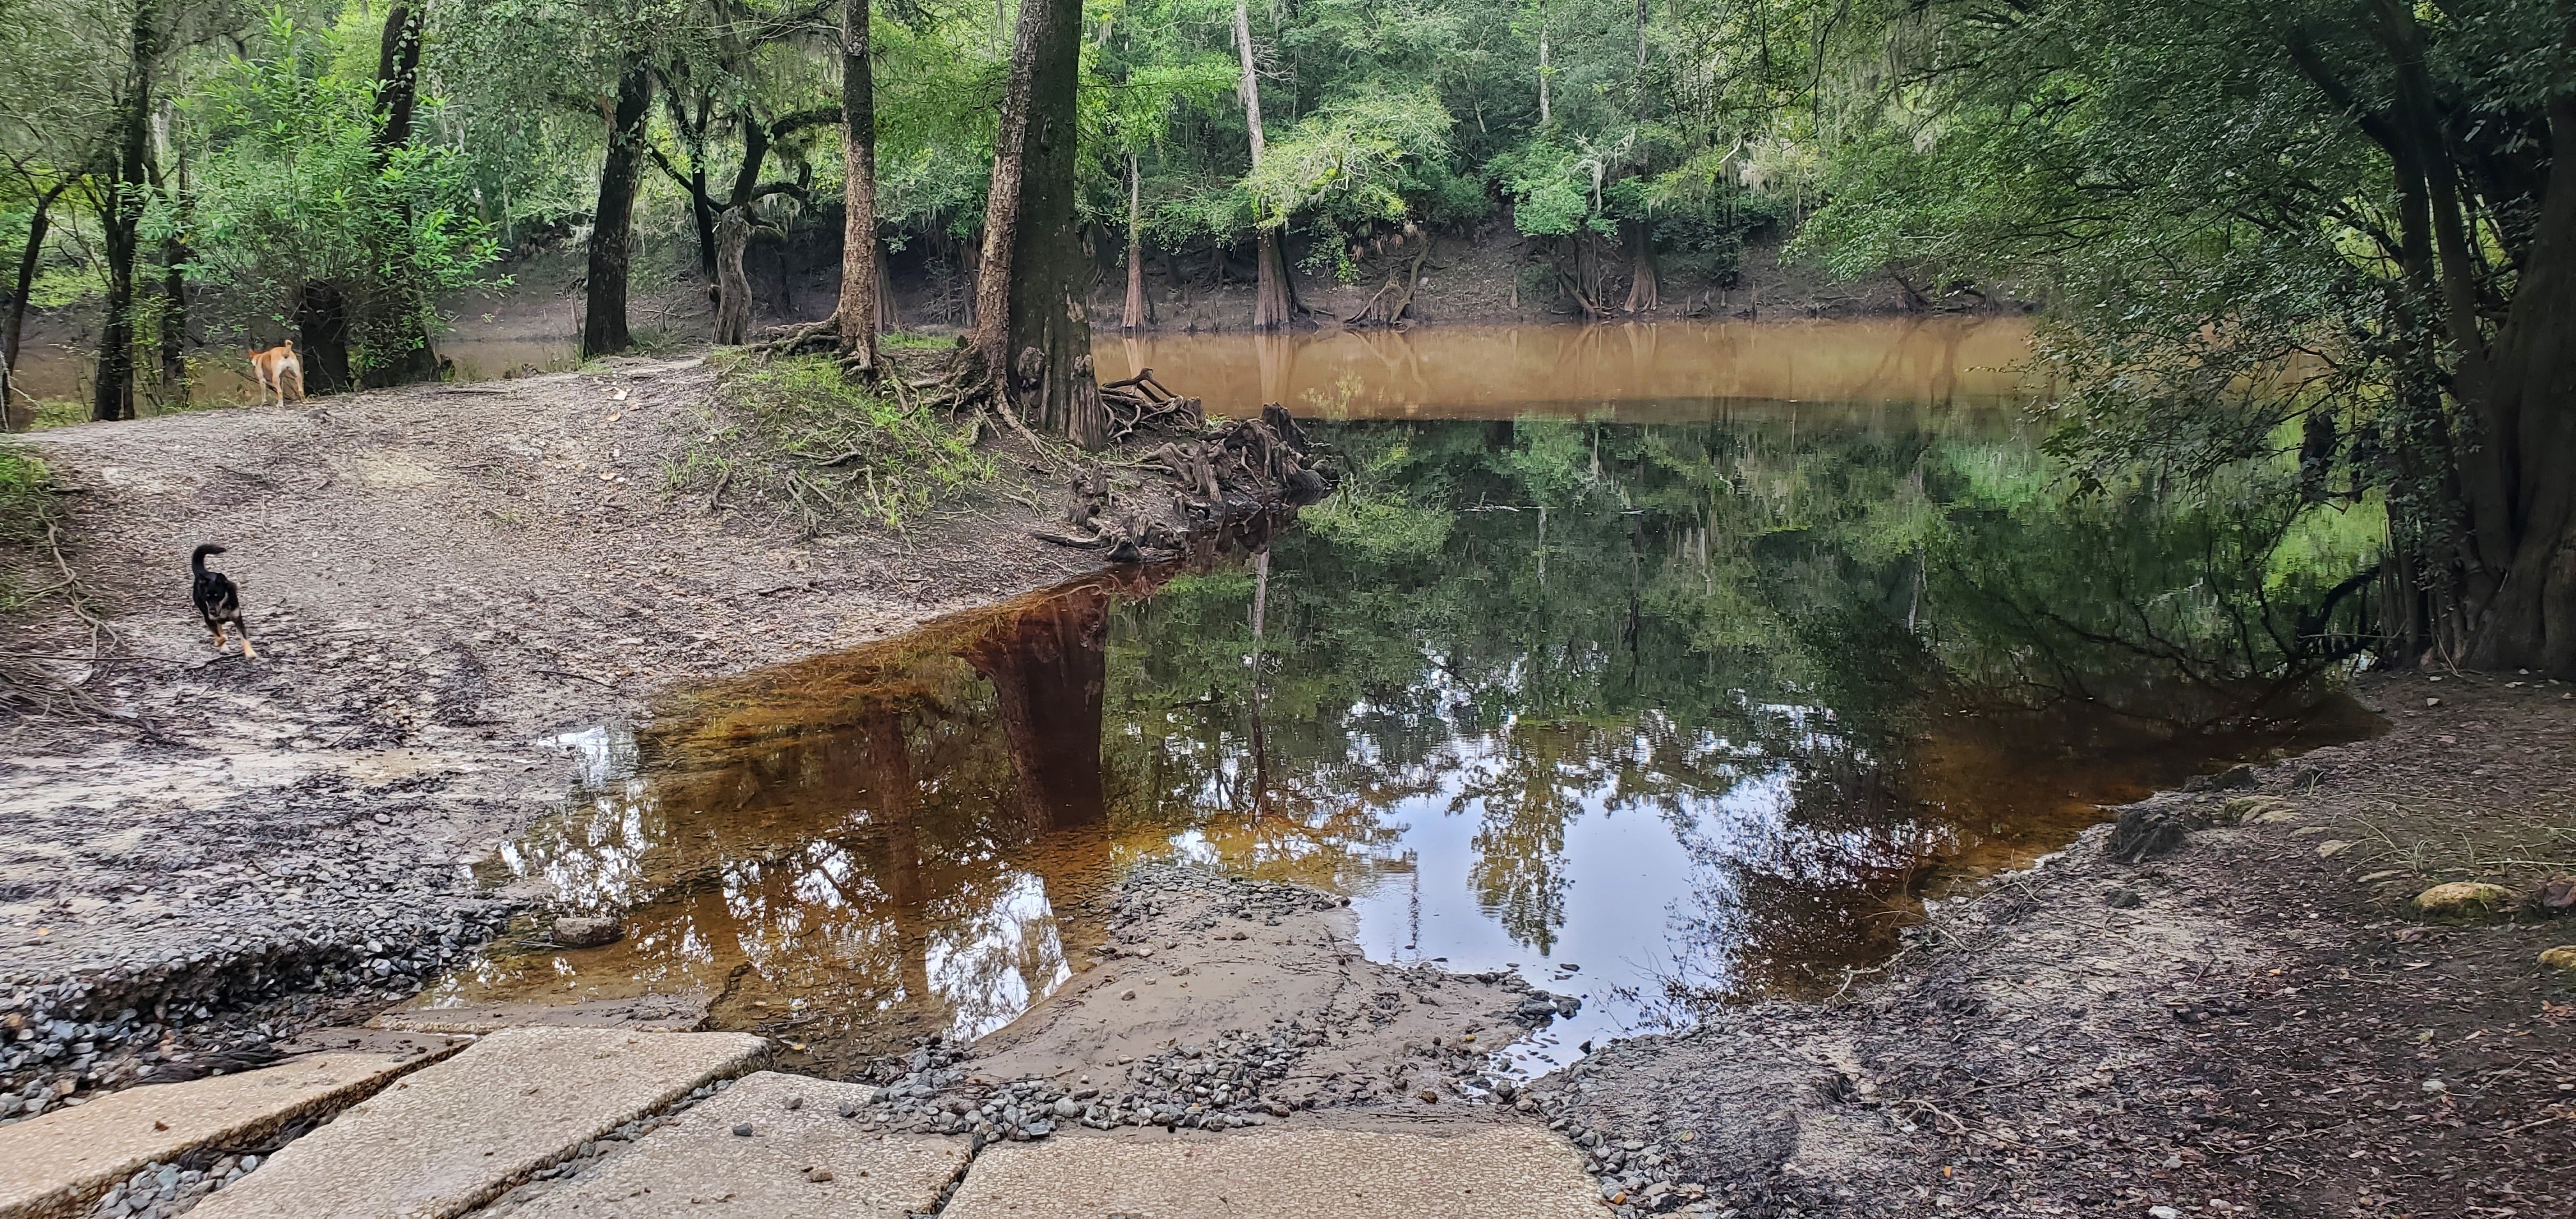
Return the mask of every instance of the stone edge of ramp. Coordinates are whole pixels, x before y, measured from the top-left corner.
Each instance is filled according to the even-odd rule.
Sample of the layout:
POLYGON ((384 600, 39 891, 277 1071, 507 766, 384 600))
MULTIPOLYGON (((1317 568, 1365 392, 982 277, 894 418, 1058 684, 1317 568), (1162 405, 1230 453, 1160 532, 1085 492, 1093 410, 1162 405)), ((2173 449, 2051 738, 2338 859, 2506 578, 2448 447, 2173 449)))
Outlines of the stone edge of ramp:
POLYGON ((297 1120, 342 1109, 406 1075, 439 1062, 467 1044, 461 1041, 405 1056, 327 1051, 263 1068, 180 1083, 141 1085, 0 1130, 0 1219, 52 1219, 79 1214, 147 1163, 170 1161, 206 1147, 256 1141, 297 1120), (75 1143, 87 1146, 97 1161, 63 1163, 60 1150, 75 1143), (283 1089, 283 1096, 261 1097, 264 1089, 283 1089))
POLYGON ((204 1219, 447 1219, 486 1205, 534 1173, 626 1122, 666 1108, 701 1085, 752 1070, 767 1056, 767 1041, 755 1035, 728 1033, 671 1033, 533 1026, 495 1032, 464 1052, 349 1109, 332 1123, 291 1144, 238 1183, 208 1198, 191 1213, 204 1219))
POLYGON ((1517 1122, 1405 1131, 1288 1126, 1199 1137, 1084 1135, 989 1146, 978 1156, 942 1212, 942 1219, 1023 1219, 1127 1213, 1154 1216, 1218 1213, 1249 1219, 1297 1219, 1327 1215, 1356 1219, 1409 1219, 1416 1216, 1509 1214, 1517 1219, 1594 1219, 1604 1212, 1597 1185, 1570 1144, 1541 1128, 1517 1122))

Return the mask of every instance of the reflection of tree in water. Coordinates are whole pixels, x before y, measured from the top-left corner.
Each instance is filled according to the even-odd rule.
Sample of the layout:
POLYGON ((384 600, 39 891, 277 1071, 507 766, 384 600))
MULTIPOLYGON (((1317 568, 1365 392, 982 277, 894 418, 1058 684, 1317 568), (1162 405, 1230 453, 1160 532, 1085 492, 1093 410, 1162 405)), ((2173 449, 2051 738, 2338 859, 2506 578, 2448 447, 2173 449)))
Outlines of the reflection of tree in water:
POLYGON ((604 959, 585 958, 585 974, 621 974, 637 986, 716 991, 715 1024, 758 1029, 841 1054, 928 1033, 971 1038, 998 1027, 1069 976, 1067 936, 1056 911, 1103 881, 1109 860, 1098 778, 1099 642, 1106 591, 1073 592, 953 642, 974 664, 953 657, 860 655, 789 680, 809 697, 829 699, 828 713, 808 717, 824 730, 799 733, 794 708, 731 709, 716 695, 645 742, 650 778, 629 782, 531 834, 517 849, 519 870, 556 878, 576 903, 626 909, 631 935, 604 959))
MULTIPOLYGON (((1260 647, 1246 626, 1251 580, 1230 571, 1185 578, 1112 620, 1108 738, 1118 816, 1251 871, 1352 878, 1391 864, 1377 818, 1411 796, 1477 819, 1471 880, 1480 903, 1515 940, 1548 952, 1565 917, 1567 829, 1580 817, 1634 808, 1661 817, 1702 878, 1698 900, 1672 912, 1680 965, 1714 983, 1793 984, 1866 956, 1892 938, 1899 903, 1943 861, 2027 846, 2194 759, 2190 743, 2170 752, 2152 725, 2067 702, 2072 677, 2137 668, 2135 656, 2072 649, 2061 632, 2044 653, 1951 573, 1965 560, 2075 604, 2106 568, 2166 589, 2203 582, 2181 518, 2095 530, 2057 507, 2036 455, 2009 433, 1867 425, 1799 436, 1794 416, 1706 426, 1623 427, 1575 422, 1354 425, 1333 430, 1352 470, 1346 489, 1278 543, 1260 647), (1968 708, 2050 707, 2052 729, 1961 745, 1968 708), (1256 733, 1270 777, 1250 791, 1243 762, 1256 733)), ((2121 684, 2122 710, 2165 710, 2167 682, 2121 684)))

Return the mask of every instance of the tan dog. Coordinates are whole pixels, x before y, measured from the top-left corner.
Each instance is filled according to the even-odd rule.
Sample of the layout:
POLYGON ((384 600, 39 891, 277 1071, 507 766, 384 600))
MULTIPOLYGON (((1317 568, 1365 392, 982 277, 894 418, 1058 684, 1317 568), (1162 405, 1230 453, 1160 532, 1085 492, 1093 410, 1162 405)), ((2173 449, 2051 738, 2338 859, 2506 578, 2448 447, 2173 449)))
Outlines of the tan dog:
POLYGON ((249 357, 261 391, 260 404, 266 405, 269 393, 274 391, 281 406, 287 401, 290 385, 293 400, 302 401, 305 397, 301 364, 290 339, 273 348, 265 350, 249 349, 249 357))

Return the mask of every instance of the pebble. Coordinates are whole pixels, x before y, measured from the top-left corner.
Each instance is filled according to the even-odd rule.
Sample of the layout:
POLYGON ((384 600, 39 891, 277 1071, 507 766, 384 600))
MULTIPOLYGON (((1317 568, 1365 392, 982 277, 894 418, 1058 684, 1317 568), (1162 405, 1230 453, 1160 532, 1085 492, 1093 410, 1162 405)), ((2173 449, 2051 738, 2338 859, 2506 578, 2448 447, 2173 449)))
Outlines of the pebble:
POLYGON ((741 1123, 735 1125, 732 1129, 733 1134, 738 1137, 750 1137, 755 1133, 752 1125, 748 1123, 741 1123))
MULTIPOLYGON (((263 1063, 274 1057, 273 1043, 291 1038, 314 1014, 318 991, 362 998, 409 996, 450 959, 493 938, 512 910, 506 903, 450 898, 452 911, 394 913, 385 894, 353 909, 298 914, 293 922, 267 912, 255 924, 190 913, 191 931, 215 936, 219 946, 188 951, 159 947, 77 973, 0 973, 0 1126, 134 1084, 183 1080, 263 1063)), ((274 875, 301 878, 324 866, 307 860, 282 865, 274 875)), ((249 885, 262 874, 256 872, 217 884, 249 885)))

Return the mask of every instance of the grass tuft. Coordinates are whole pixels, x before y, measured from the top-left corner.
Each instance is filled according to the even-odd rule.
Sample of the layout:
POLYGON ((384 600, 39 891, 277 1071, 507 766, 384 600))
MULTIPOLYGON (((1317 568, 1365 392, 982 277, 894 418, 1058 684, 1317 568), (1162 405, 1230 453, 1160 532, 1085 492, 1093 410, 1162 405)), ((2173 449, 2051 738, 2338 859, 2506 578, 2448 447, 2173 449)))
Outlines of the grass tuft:
POLYGON ((754 494, 802 519, 809 534, 846 520, 870 520, 895 529, 960 487, 992 477, 992 461, 974 451, 975 429, 846 379, 828 355, 759 360, 742 353, 720 353, 723 408, 666 474, 675 489, 730 495, 754 494))

